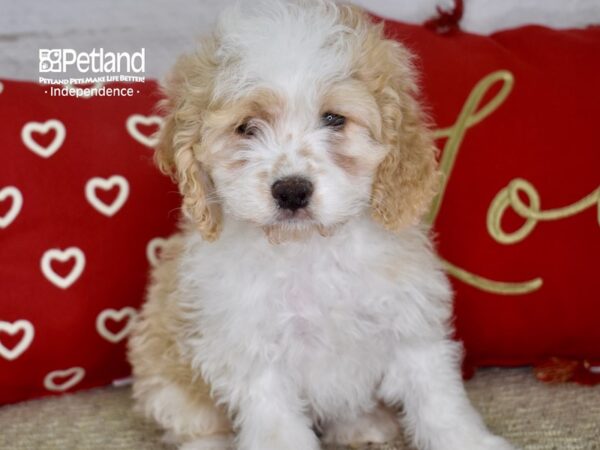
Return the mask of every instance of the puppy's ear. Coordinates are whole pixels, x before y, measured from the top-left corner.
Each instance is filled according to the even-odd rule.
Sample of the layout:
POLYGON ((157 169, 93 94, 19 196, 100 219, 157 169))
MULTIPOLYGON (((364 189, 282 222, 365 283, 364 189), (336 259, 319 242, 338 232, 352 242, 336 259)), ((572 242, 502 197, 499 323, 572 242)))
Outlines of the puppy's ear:
POLYGON ((211 179, 198 157, 202 150, 201 139, 202 117, 207 101, 207 80, 199 79, 202 75, 208 78, 209 71, 200 55, 185 56, 179 60, 163 88, 166 98, 160 105, 165 114, 164 122, 159 133, 155 156, 155 161, 160 170, 171 177, 177 183, 183 198, 182 208, 184 213, 196 226, 206 241, 213 241, 217 239, 221 230, 221 207, 214 199, 214 187, 211 179))
POLYGON ((439 178, 436 161, 437 150, 418 101, 418 90, 412 66, 412 56, 408 50, 395 41, 383 39, 382 26, 374 26, 366 42, 366 50, 362 56, 360 76, 369 84, 379 106, 382 119, 382 132, 381 139, 388 151, 387 155, 379 165, 372 188, 372 216, 390 231, 397 231, 412 224, 418 223, 421 217, 427 210, 438 188, 439 178))

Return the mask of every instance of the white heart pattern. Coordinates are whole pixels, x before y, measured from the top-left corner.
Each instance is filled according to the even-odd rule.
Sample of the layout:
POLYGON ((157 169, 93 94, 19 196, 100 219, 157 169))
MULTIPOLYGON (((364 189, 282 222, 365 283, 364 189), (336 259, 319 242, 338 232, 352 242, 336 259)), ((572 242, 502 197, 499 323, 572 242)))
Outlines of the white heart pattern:
POLYGON ((78 384, 85 376, 85 370, 80 367, 73 367, 68 369, 49 372, 44 378, 44 386, 48 391, 63 392, 78 384), (57 381, 62 378, 64 381, 57 381))
POLYGON ((85 255, 78 247, 70 247, 64 250, 56 248, 47 250, 41 258, 41 271, 48 280, 61 289, 67 289, 79 278, 83 271, 85 266, 85 255), (72 258, 75 258, 75 264, 68 275, 64 276, 64 277, 56 273, 51 266, 52 261, 65 262, 72 258))
POLYGON ((56 119, 51 119, 43 123, 35 122, 29 122, 22 128, 21 135, 22 140, 26 147, 38 155, 44 158, 48 158, 51 156, 60 148, 64 141, 66 136, 66 129, 63 123, 56 119), (43 133, 43 134, 47 133, 52 129, 54 129, 56 133, 54 139, 47 147, 43 147, 33 139, 32 134, 34 132, 43 133))
POLYGON ((23 201, 23 197, 19 189, 13 186, 8 186, 0 190, 0 203, 9 197, 12 197, 12 205, 10 209, 3 215, 5 216, 0 216, 0 228, 7 228, 15 219, 19 213, 22 207, 23 201))
POLYGON ((159 252, 163 250, 165 244, 166 244, 167 240, 163 238, 158 237, 149 241, 146 248, 146 253, 147 259, 152 267, 156 267, 160 261, 159 252))
POLYGON ((34 328, 30 321, 24 320, 19 320, 12 322, 0 321, 0 331, 13 335, 22 330, 24 333, 19 343, 11 349, 6 348, 0 341, 0 356, 1 356, 8 360, 12 360, 16 359, 24 353, 28 349, 32 342, 34 337, 34 328))
POLYGON ((99 177, 93 177, 86 183, 85 190, 85 196, 89 203, 100 213, 110 217, 119 211, 126 201, 129 195, 129 182, 122 176, 118 175, 114 175, 107 179, 99 177), (109 190, 116 186, 119 188, 119 193, 110 205, 105 203, 99 199, 96 193, 96 189, 109 190))
POLYGON ((137 311, 131 307, 125 307, 119 310, 109 309, 104 310, 97 316, 96 323, 96 329, 101 336, 112 343, 117 343, 127 337, 133 327, 135 318, 137 317, 137 311), (120 331, 116 332, 113 332, 108 329, 105 322, 109 319, 118 322, 120 322, 127 317, 127 321, 120 331))
POLYGON ((148 126, 153 125, 158 125, 160 131, 163 124, 163 119, 159 116, 146 116, 138 114, 133 114, 127 119, 126 124, 127 131, 135 140, 144 145, 151 148, 155 147, 157 145, 158 141, 156 134, 152 136, 148 136, 140 131, 137 127, 140 124, 148 126))

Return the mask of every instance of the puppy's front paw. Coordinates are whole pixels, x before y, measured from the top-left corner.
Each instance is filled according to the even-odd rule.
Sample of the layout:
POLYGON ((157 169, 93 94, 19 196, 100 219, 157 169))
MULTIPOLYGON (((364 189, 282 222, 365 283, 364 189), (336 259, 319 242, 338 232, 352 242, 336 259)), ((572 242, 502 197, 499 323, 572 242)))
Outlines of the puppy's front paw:
POLYGON ((382 408, 378 408, 373 411, 358 418, 352 421, 340 421, 331 423, 326 426, 322 440, 326 444, 336 444, 354 447, 359 447, 365 444, 381 444, 393 441, 400 433, 400 428, 398 423, 394 414, 386 409, 382 408))
POLYGON ((254 427, 247 424, 240 429, 236 450, 320 450, 318 439, 313 430, 307 427, 303 424, 292 421, 283 421, 273 426, 264 426, 269 424, 262 423, 254 427))

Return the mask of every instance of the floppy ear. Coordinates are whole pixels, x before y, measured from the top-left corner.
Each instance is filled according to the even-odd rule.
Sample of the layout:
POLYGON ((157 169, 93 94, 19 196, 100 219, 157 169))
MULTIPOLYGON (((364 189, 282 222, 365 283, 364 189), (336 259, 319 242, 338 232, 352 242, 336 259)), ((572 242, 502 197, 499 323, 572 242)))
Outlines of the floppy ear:
POLYGON ((387 155, 379 165, 372 188, 372 216, 386 228, 392 231, 398 231, 407 226, 418 223, 421 217, 427 210, 438 188, 439 174, 437 170, 436 155, 437 151, 424 114, 418 102, 418 89, 412 67, 412 56, 410 52, 395 41, 384 39, 381 25, 374 27, 374 32, 367 40, 366 50, 363 54, 362 66, 367 68, 363 73, 371 87, 379 107, 382 118, 382 132, 381 139, 387 150, 387 155))
POLYGON ((183 199, 182 209, 184 213, 196 226, 206 241, 213 241, 217 239, 221 230, 221 209, 219 204, 214 201, 214 187, 209 175, 203 167, 197 156, 201 151, 201 118, 206 102, 206 83, 194 78, 207 73, 202 71, 202 59, 197 55, 184 57, 179 60, 163 88, 166 98, 160 105, 166 115, 159 134, 155 155, 155 162, 162 172, 170 176, 177 183, 183 199))

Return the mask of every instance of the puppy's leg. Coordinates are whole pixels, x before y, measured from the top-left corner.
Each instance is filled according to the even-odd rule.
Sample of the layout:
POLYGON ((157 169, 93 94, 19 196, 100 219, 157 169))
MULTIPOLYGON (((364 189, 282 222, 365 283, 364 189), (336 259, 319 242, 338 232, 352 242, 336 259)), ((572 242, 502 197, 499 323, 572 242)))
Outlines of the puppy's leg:
POLYGON ((358 417, 353 420, 341 420, 328 423, 324 426, 324 432, 322 441, 327 444, 336 444, 354 447, 358 447, 366 443, 380 444, 393 441, 400 434, 400 427, 395 413, 385 407, 379 405, 373 410, 358 417))
POLYGON ((147 416, 152 418, 166 430, 164 441, 169 444, 176 445, 182 450, 233 450, 233 437, 230 423, 224 412, 214 404, 211 398, 203 393, 204 389, 185 388, 174 382, 166 380, 160 377, 153 377, 148 379, 137 379, 134 385, 134 396, 137 401, 137 408, 147 416))
POLYGON ((404 420, 406 429, 419 450, 514 450, 513 446, 503 439, 492 435, 485 426, 479 415, 471 405, 464 389, 461 377, 459 364, 461 355, 461 345, 449 340, 417 342, 399 347, 381 384, 379 394, 382 400, 391 404, 403 403, 405 410, 404 420))
POLYGON ((238 431, 238 450, 316 450, 320 449, 318 440, 311 427, 313 423, 304 412, 304 407, 293 384, 274 371, 269 371, 258 376, 248 383, 238 405, 236 419, 236 423, 238 431))

